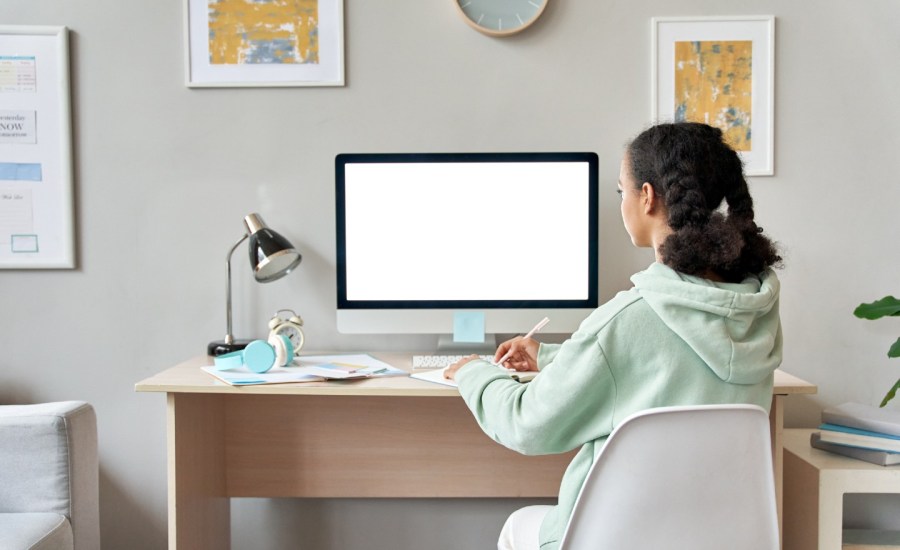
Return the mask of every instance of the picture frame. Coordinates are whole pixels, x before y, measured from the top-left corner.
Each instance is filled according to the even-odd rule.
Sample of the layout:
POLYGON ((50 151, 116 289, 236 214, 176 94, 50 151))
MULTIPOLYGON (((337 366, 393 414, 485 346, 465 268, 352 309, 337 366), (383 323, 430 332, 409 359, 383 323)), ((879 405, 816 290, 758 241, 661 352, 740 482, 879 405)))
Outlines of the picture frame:
POLYGON ((652 83, 652 118, 653 122, 690 121, 705 122, 722 129, 728 142, 737 150, 744 164, 745 174, 749 176, 774 176, 774 79, 775 17, 771 15, 752 16, 652 17, 651 77, 652 83))
POLYGON ((68 32, 65 26, 5 26, 0 26, 0 269, 69 269, 75 267, 72 140, 68 32))
POLYGON ((344 86, 343 0, 272 0, 249 2, 242 0, 184 0, 185 80, 187 87, 267 87, 344 86))

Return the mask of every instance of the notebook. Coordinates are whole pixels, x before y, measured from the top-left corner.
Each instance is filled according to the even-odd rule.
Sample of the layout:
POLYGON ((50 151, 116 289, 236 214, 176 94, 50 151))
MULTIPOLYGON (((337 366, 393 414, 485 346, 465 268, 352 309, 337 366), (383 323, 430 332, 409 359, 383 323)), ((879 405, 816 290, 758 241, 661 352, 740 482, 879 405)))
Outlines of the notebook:
MULTIPOLYGON (((435 369, 430 371, 420 372, 415 372, 409 376, 416 379, 448 386, 457 387, 456 381, 447 379, 443 377, 443 369, 435 369)), ((534 371, 524 372, 520 372, 510 371, 504 368, 503 370, 509 373, 510 377, 515 380, 522 383, 528 382, 540 373, 534 371)))

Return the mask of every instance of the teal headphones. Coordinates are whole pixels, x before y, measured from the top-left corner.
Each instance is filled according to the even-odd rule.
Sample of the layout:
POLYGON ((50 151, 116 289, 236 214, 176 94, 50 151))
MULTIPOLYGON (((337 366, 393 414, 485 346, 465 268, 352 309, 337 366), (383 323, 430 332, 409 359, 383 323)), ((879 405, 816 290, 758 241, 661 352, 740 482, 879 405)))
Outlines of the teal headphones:
POLYGON ((255 340, 249 343, 244 349, 215 357, 214 362, 217 370, 227 370, 245 366, 250 370, 256 373, 263 373, 274 367, 282 367, 288 365, 293 360, 294 354, 293 345, 288 337, 283 335, 274 335, 267 340, 255 340))

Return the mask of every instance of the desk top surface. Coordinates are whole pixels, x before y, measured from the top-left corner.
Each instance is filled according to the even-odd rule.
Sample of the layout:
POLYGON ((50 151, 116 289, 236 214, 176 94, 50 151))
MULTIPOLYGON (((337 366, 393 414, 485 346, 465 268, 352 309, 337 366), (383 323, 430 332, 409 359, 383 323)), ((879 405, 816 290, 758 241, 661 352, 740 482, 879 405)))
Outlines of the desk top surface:
MULTIPOLYGON (((459 395, 456 388, 432 383, 403 376, 398 376, 360 380, 238 386, 231 386, 202 371, 199 367, 213 365, 213 358, 209 356, 199 356, 163 371, 136 384, 134 389, 139 392, 264 394, 297 395, 341 395, 454 397, 459 395)), ((779 370, 775 371, 774 394, 780 395, 817 393, 817 386, 779 370)), ((370 355, 401 369, 412 372, 412 353, 392 352, 375 352, 370 355)))

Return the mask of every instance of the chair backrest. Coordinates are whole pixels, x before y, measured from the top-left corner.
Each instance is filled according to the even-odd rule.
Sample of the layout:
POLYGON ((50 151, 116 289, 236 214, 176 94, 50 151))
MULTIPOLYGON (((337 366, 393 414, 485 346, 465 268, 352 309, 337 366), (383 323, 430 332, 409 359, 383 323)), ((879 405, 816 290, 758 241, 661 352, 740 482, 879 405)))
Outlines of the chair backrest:
POLYGON ((775 490, 768 414, 756 405, 705 405, 651 409, 631 415, 612 432, 583 485, 559 550, 641 549, 740 550, 777 550, 779 546, 775 490))

